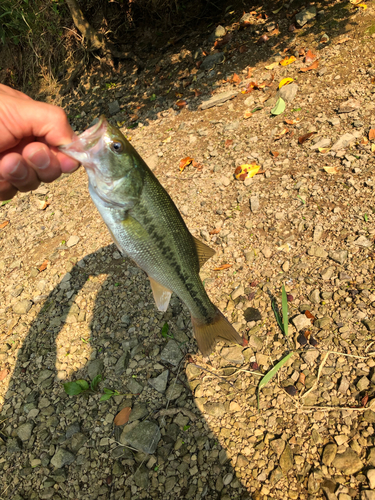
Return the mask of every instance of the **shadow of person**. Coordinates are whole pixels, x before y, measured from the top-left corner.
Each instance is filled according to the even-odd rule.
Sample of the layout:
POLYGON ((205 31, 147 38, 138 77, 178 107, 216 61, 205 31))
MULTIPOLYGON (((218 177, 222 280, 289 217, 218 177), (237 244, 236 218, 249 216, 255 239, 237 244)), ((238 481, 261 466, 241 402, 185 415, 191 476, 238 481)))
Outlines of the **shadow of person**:
MULTIPOLYGON (((1 429, 4 446, 0 446, 0 468, 3 481, 0 497, 16 499, 57 499, 74 498, 95 499, 166 498, 167 493, 177 498, 249 498, 219 440, 224 440, 234 447, 236 438, 228 439, 231 434, 229 418, 225 429, 221 429, 221 420, 229 407, 229 402, 217 403, 207 422, 197 409, 192 393, 206 373, 190 367, 190 383, 185 374, 185 354, 198 351, 192 339, 188 311, 178 298, 173 295, 168 312, 162 313, 156 309, 146 275, 130 261, 121 257, 112 244, 85 257, 74 266, 36 308, 40 308, 31 323, 18 355, 0 415, 1 429), (97 392, 87 391, 77 396, 69 396, 64 392, 63 382, 81 379, 90 381, 99 373, 103 378, 97 392), (151 423, 156 431, 156 444, 138 433, 139 447, 133 437, 138 426, 145 421, 151 423), (132 407, 129 422, 121 426, 113 426, 114 416, 125 407, 132 407), (154 382, 161 374, 167 383, 163 388, 154 382), (160 333, 166 321, 170 327, 165 339, 160 333), (108 401, 100 401, 101 395, 111 392, 108 401), (154 454, 146 455, 147 446, 156 449, 154 454), (168 416, 159 411, 166 408, 173 411, 168 416)), ((215 394, 203 400, 217 401, 219 393, 215 378, 212 382, 215 394)), ((242 456, 242 466, 246 465, 246 457, 242 456)))

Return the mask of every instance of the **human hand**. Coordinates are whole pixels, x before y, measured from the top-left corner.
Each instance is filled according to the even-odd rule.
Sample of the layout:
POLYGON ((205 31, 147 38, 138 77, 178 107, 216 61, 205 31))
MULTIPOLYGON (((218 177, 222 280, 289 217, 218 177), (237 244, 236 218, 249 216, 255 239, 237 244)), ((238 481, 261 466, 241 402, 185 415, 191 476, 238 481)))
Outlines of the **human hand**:
POLYGON ((74 133, 68 122, 65 112, 61 108, 45 103, 32 100, 31 98, 20 92, 0 84, 0 201, 9 200, 19 191, 25 192, 36 189, 41 182, 51 182, 57 178, 63 173, 73 172, 78 166, 78 162, 58 151, 57 146, 71 143, 74 133))

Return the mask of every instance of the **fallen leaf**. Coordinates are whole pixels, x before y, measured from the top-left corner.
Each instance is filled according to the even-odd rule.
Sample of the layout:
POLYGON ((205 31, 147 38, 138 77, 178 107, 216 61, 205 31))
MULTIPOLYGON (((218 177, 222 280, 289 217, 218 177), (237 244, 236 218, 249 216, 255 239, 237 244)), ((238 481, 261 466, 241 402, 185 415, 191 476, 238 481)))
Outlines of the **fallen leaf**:
POLYGON ((294 125, 300 122, 302 120, 298 119, 285 119, 284 121, 285 123, 290 125, 294 125))
POLYGON ((288 77, 283 79, 282 79, 279 84, 279 89, 283 87, 283 86, 293 82, 295 80, 292 78, 288 77))
POLYGON ((363 137, 360 143, 362 145, 367 145, 369 142, 369 140, 365 137, 363 137))
POLYGON ((225 45, 230 42, 233 36, 233 34, 232 33, 228 33, 220 40, 215 41, 214 46, 215 48, 219 48, 225 45))
POLYGON ((139 120, 139 116, 137 114, 134 114, 130 115, 130 121, 133 122, 137 121, 139 120))
POLYGON ((252 74, 253 71, 255 71, 253 70, 257 68, 254 67, 248 67, 247 70, 248 71, 247 74, 246 79, 247 79, 251 78, 252 74))
POLYGON ((35 198, 35 203, 36 205, 39 210, 45 210, 50 204, 51 203, 44 200, 36 199, 35 198))
POLYGON ((231 265, 233 264, 224 264, 218 267, 213 269, 215 271, 219 271, 227 269, 233 266, 231 265))
POLYGON ((264 34, 258 39, 257 43, 259 44, 266 43, 269 39, 269 37, 265 34, 264 34))
POLYGON ((305 385, 305 379, 306 377, 304 373, 302 372, 301 371, 299 378, 299 380, 298 380, 301 384, 305 385))
POLYGON ((295 24, 293 22, 290 26, 289 24, 288 31, 291 32, 292 32, 296 30, 297 29, 295 24))
POLYGON ((362 0, 350 0, 350 2, 351 4, 356 5, 360 4, 362 0))
POLYGON ((306 72, 312 70, 317 69, 319 65, 319 61, 317 60, 315 60, 309 67, 303 68, 300 69, 301 72, 306 72))
POLYGON ((278 140, 280 139, 289 132, 289 129, 288 128, 284 128, 280 134, 273 139, 278 140))
POLYGON ((9 223, 9 221, 5 221, 1 223, 0 224, 0 229, 2 229, 6 227, 9 223))
POLYGON ((274 14, 278 14, 281 10, 283 8, 284 4, 282 6, 277 9, 271 12, 274 14))
POLYGON ((361 9, 366 10, 368 7, 365 3, 361 3, 357 5, 357 8, 363 8, 361 9))
POLYGON ((180 109, 184 108, 187 104, 187 102, 183 100, 180 100, 175 103, 178 108, 180 109))
POLYGON ((351 37, 349 36, 347 36, 337 41, 336 43, 339 44, 345 43, 346 41, 351 40, 351 37))
POLYGON ((247 49, 246 45, 241 45, 239 48, 239 52, 242 54, 246 52, 247 50, 247 49))
POLYGON ((373 142, 371 145, 371 152, 374 153, 375 153, 375 145, 373 142))
POLYGON ((249 343, 247 339, 243 338, 242 339, 243 342, 242 345, 244 347, 248 346, 249 343))
POLYGON ((209 231, 209 234, 212 235, 218 234, 221 230, 223 228, 219 227, 221 228, 217 228, 211 231, 209 231))
POLYGON ((250 118, 253 114, 252 112, 246 111, 243 116, 244 119, 246 119, 250 118))
POLYGON ((271 153, 276 159, 278 157, 280 153, 276 151, 271 151, 271 153))
POLYGON ((280 63, 280 65, 285 66, 286 66, 294 62, 295 60, 296 62, 296 58, 295 56, 291 56, 289 57, 285 57, 285 59, 283 59, 280 63))
POLYGON ((278 115, 284 112, 286 107, 285 102, 280 96, 278 100, 276 103, 275 107, 271 110, 271 114, 276 115, 278 115))
POLYGON ((128 422, 132 408, 130 407, 125 407, 116 415, 114 419, 114 423, 116 426, 120 426, 125 424, 128 422))
POLYGON ((323 34, 320 40, 320 43, 325 44, 323 43, 328 43, 329 41, 329 37, 326 33, 324 34, 323 34))
POLYGON ((203 165, 198 162, 194 160, 193 159, 192 164, 193 167, 198 169, 199 171, 202 170, 203 166, 203 165))
POLYGON ((322 147, 317 149, 319 150, 318 151, 323 154, 325 154, 329 152, 330 150, 330 148, 324 147, 326 148, 322 147))
POLYGON ((194 97, 199 97, 201 94, 202 96, 202 92, 198 90, 195 89, 194 92, 194 97))
POLYGON ((304 48, 300 48, 299 51, 299 56, 301 57, 305 56, 306 53, 304 48))
POLYGON ((279 65, 279 62, 274 62, 267 66, 265 66, 265 69, 269 70, 273 70, 275 68, 279 65))
POLYGON ((4 380, 9 373, 10 372, 6 369, 4 369, 0 371, 0 382, 4 380))
POLYGON ((39 272, 40 272, 44 271, 47 267, 49 262, 48 260, 45 260, 41 265, 39 268, 39 272))
POLYGON ((175 95, 176 99, 177 97, 178 99, 183 97, 183 94, 181 93, 177 93, 176 91, 175 95))
POLYGON ((162 143, 170 143, 171 141, 171 136, 169 136, 169 137, 162 141, 162 143))
POLYGON ((303 144, 305 142, 315 134, 317 132, 312 132, 308 133, 304 135, 299 137, 298 140, 299 144, 303 144))
POLYGON ((236 168, 235 172, 234 173, 236 179, 239 180, 243 181, 247 178, 251 178, 255 175, 257 174, 260 169, 260 166, 255 164, 244 164, 236 168))
POLYGON ((231 83, 237 84, 241 83, 241 80, 239 76, 235 73, 234 74, 231 80, 231 83))
POLYGON ((364 407, 367 405, 369 397, 367 392, 366 392, 364 397, 361 400, 361 406, 364 407))
POLYGON ((311 320, 312 323, 316 318, 315 317, 310 311, 306 310, 304 313, 307 318, 311 320))
POLYGON ((371 141, 375 140, 375 129, 370 129, 369 134, 369 140, 371 141))
POLYGON ((305 63, 308 64, 315 60, 317 56, 315 54, 314 55, 310 49, 309 49, 306 54, 305 59, 305 63))
POLYGON ((227 148, 233 145, 233 140, 227 139, 225 142, 225 147, 227 148))
POLYGON ((339 173, 339 171, 338 167, 334 166, 335 167, 324 166, 326 167, 323 167, 326 172, 330 174, 335 174, 339 173))
POLYGON ((189 157, 187 157, 185 158, 180 160, 179 168, 181 173, 193 160, 193 158, 189 157))

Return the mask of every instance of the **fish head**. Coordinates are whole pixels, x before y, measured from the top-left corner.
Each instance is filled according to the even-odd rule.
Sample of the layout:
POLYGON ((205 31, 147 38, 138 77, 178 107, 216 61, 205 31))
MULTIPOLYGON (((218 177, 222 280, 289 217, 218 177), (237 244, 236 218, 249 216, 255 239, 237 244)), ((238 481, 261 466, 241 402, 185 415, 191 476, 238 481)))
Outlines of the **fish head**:
POLYGON ((143 184, 143 177, 138 154, 118 129, 110 125, 105 117, 101 115, 97 123, 76 137, 72 143, 59 147, 60 151, 80 162, 85 168, 89 178, 90 187, 105 203, 130 208, 139 198, 143 184))

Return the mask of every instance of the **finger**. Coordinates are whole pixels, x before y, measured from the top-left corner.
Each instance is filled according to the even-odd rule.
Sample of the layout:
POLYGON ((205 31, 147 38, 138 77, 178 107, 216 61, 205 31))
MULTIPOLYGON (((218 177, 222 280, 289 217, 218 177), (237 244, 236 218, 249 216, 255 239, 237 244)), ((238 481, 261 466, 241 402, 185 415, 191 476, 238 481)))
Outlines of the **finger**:
POLYGON ((43 143, 34 142, 25 146, 25 147, 22 153, 23 160, 34 170, 38 179, 43 182, 51 182, 56 179, 61 175, 61 169, 59 161, 55 154, 43 143))
POLYGON ((31 100, 31 98, 25 94, 19 91, 5 85, 1 84, 0 85, 0 93, 2 93, 11 96, 24 99, 27 100, 31 100))
POLYGON ((0 180, 0 201, 5 201, 9 200, 14 197, 17 193, 18 190, 7 181, 3 180, 0 180))
POLYGON ((28 166, 22 156, 17 153, 9 153, 2 158, 0 165, 0 174, 3 179, 20 191, 24 192, 34 190, 39 186, 40 182, 34 170, 28 166))
POLYGON ((80 165, 77 161, 67 156, 61 152, 57 152, 57 154, 56 155, 61 167, 61 171, 64 173, 71 173, 78 169, 80 165))

